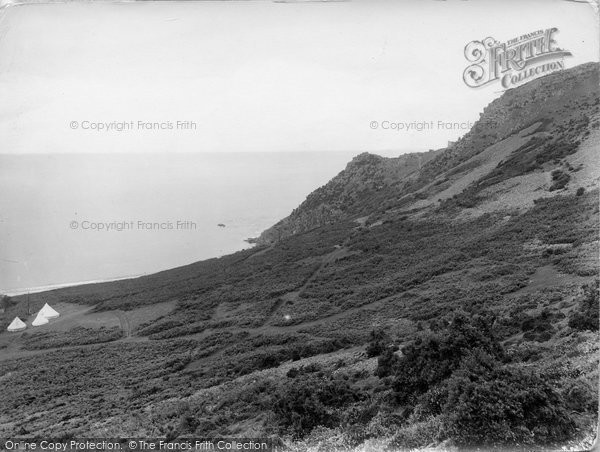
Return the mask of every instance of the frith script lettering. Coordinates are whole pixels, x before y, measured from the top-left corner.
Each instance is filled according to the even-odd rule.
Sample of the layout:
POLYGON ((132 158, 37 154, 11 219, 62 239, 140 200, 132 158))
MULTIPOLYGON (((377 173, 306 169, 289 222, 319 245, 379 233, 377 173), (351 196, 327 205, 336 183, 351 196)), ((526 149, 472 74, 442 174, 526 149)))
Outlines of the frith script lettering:
POLYGON ((559 30, 555 27, 526 34, 503 43, 496 41, 492 36, 479 41, 473 41, 466 45, 464 53, 467 60, 472 63, 465 70, 463 74, 464 82, 470 87, 476 88, 498 81, 507 89, 538 77, 564 68, 563 58, 572 55, 570 52, 557 47, 554 35, 559 30))

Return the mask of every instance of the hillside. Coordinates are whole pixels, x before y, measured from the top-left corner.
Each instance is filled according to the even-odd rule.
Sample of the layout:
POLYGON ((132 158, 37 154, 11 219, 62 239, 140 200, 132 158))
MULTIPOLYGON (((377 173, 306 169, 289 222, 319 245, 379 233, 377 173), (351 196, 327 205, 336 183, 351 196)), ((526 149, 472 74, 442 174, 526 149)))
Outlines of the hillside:
POLYGON ((590 113, 594 111, 598 79, 594 64, 590 63, 564 72, 535 80, 517 89, 512 89, 486 107, 471 130, 449 148, 431 152, 409 154, 389 159, 365 153, 358 156, 337 176, 324 186, 311 193, 304 202, 287 217, 263 233, 257 242, 267 244, 289 236, 341 220, 355 219, 396 207, 420 208, 456 195, 461 199, 473 196, 473 187, 466 187, 476 181, 487 186, 496 185, 504 180, 543 169, 543 164, 570 154, 576 150, 590 128, 590 113), (457 188, 455 182, 462 174, 467 176, 457 188), (526 144, 527 149, 517 149, 526 144))
POLYGON ((374 200, 381 198, 380 192, 401 191, 409 176, 416 173, 427 163, 444 150, 432 151, 424 153, 410 153, 394 158, 387 158, 367 153, 360 154, 351 161, 344 170, 325 185, 312 192, 302 204, 287 217, 261 234, 257 241, 260 244, 270 244, 294 234, 300 233, 358 215, 371 207, 374 200))
POLYGON ((5 326, 17 314, 30 325, 34 313, 47 301, 65 315, 45 326, 20 333, 0 333, 0 381, 5 389, 0 396, 0 436, 106 437, 279 436, 295 450, 373 448, 497 446, 531 450, 590 447, 598 421, 598 277, 600 100, 598 64, 587 64, 530 82, 505 93, 486 108, 472 130, 446 150, 387 159, 369 154, 358 155, 337 177, 313 193, 287 218, 264 233, 255 248, 141 278, 62 289, 9 300, 1 319, 5 326))

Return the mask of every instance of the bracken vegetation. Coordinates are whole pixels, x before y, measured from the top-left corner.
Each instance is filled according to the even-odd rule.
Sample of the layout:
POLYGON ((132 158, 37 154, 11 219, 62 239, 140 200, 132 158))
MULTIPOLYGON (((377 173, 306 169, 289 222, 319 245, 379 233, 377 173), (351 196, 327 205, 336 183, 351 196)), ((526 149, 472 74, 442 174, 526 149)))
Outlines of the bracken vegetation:
MULTIPOLYGON (((91 314, 117 312, 131 315, 163 302, 172 303, 172 309, 136 325, 130 332, 117 328, 82 328, 44 333, 19 333, 0 345, 0 381, 7 390, 0 395, 0 435, 162 436, 166 437, 279 436, 296 451, 309 448, 350 449, 367 443, 404 450, 432 445, 537 449, 589 444, 597 422, 599 286, 597 267, 599 222, 598 189, 579 178, 584 164, 574 162, 598 115, 597 68, 589 65, 535 81, 503 95, 486 110, 474 129, 448 150, 430 156, 418 171, 397 182, 391 176, 405 167, 385 170, 385 162, 364 155, 352 164, 361 166, 360 174, 375 174, 378 186, 329 187, 333 194, 320 191, 307 203, 321 215, 307 229, 256 248, 137 279, 56 290, 30 296, 32 310, 46 302, 93 306, 91 314), (486 147, 538 123, 529 141, 492 169, 440 203, 436 195, 460 176, 478 169, 471 159, 486 147), (543 181, 530 204, 478 212, 489 188, 537 172, 543 181), (336 215, 325 213, 318 205, 341 192, 348 200, 336 203, 336 215), (557 84, 562 87, 559 98, 551 97, 557 84)), ((4 325, 16 315, 27 316, 25 297, 5 298, 4 325)))

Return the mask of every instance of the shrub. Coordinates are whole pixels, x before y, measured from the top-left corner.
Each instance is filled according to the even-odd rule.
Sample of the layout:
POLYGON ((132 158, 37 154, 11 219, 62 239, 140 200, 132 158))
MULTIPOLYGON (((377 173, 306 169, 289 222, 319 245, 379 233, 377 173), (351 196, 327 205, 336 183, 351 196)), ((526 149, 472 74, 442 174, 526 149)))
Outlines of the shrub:
POLYGON ((568 382, 566 387, 563 392, 567 407, 571 410, 581 413, 590 412, 597 412, 598 404, 598 391, 597 387, 584 379, 580 377, 580 378, 568 382))
POLYGON ((375 371, 375 375, 382 378, 392 375, 397 364, 398 357, 395 353, 394 349, 388 347, 381 356, 379 356, 376 370, 375 371))
POLYGON ((417 448, 434 443, 439 443, 444 437, 443 426, 440 418, 431 418, 424 421, 417 422, 403 427, 396 433, 395 433, 390 445, 395 448, 398 448, 403 450, 417 448))
POLYGON ((389 342, 389 338, 385 332, 381 330, 372 330, 370 334, 370 340, 366 348, 366 353, 368 357, 372 357, 379 356, 383 353, 388 346, 389 342))
POLYGON ((584 187, 579 187, 576 192, 576 196, 581 196, 583 195, 585 191, 584 187))
POLYGON ((317 426, 332 427, 336 426, 340 419, 339 408, 357 400, 358 396, 345 379, 328 376, 322 376, 314 374, 296 375, 294 385, 283 385, 273 396, 273 410, 279 418, 280 425, 288 430, 296 437, 305 435, 317 426))
MULTIPOLYGON (((550 442, 563 440, 573 433, 576 427, 562 395, 550 385, 549 381, 532 371, 525 371, 514 365, 503 364, 506 356, 501 346, 491 332, 491 318, 483 316, 475 316, 469 320, 464 314, 458 314, 436 332, 425 334, 411 346, 404 349, 404 355, 395 362, 393 388, 396 401, 410 411, 410 424, 439 419, 442 424, 435 431, 460 444, 472 446, 485 445, 545 444, 550 442)), ((524 323, 526 328, 539 326, 539 319, 535 318, 524 323)), ((544 322, 549 317, 546 313, 539 316, 544 322)))
POLYGON ((539 342, 543 342, 549 340, 555 332, 555 328, 552 326, 551 321, 554 317, 546 308, 537 316, 529 316, 521 323, 521 328, 524 333, 524 338, 528 340, 534 340, 539 342))
POLYGON ((393 383, 394 394, 397 402, 401 404, 414 403, 416 398, 447 378, 458 368, 463 358, 470 354, 473 350, 478 349, 497 359, 504 357, 503 349, 492 332, 490 319, 478 315, 469 320, 464 314, 458 314, 453 316, 446 327, 434 333, 424 333, 413 343, 402 350, 403 355, 395 364, 396 371, 393 383))
POLYGON ((79 326, 72 329, 66 332, 57 332, 53 331, 47 332, 23 333, 23 349, 28 350, 33 350, 55 348, 69 346, 77 346, 115 341, 123 337, 123 331, 118 327, 107 328, 103 327, 95 329, 93 328, 87 328, 79 326))
POLYGON ((289 378, 295 378, 299 375, 303 375, 322 371, 320 364, 312 363, 304 366, 300 366, 299 368, 294 367, 289 370, 286 375, 289 378))
POLYGON ((593 284, 587 285, 583 287, 583 295, 579 301, 578 309, 571 314, 569 318, 568 325, 572 328, 578 330, 583 330, 598 331, 599 327, 599 312, 600 308, 599 301, 599 292, 600 280, 596 280, 593 284))
POLYGON ((570 180, 571 176, 567 173, 566 173, 559 169, 558 169, 551 172, 553 182, 548 191, 552 191, 559 190, 565 188, 570 180))
POLYGON ((460 369, 446 382, 447 398, 443 410, 444 427, 450 437, 462 444, 476 445, 545 444, 566 439, 575 431, 576 426, 568 411, 564 399, 540 375, 513 367, 498 367, 490 369, 486 366, 473 367, 471 362, 460 369))

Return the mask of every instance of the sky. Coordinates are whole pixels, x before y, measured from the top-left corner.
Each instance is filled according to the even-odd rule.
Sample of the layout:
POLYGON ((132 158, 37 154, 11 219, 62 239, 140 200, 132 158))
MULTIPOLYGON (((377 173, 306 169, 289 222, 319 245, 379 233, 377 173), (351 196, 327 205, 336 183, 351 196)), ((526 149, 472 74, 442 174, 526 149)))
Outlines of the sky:
POLYGON ((355 0, 346 2, 303 2, 233 1, 109 3, 101 2, 20 5, 2 9, 0 23, 0 153, 213 152, 367 151, 388 155, 443 147, 465 133, 484 107, 502 92, 499 84, 474 89, 466 86, 461 76, 468 63, 463 54, 466 43, 491 36, 502 42, 539 29, 558 27, 558 46, 573 52, 565 61, 567 67, 599 59, 597 16, 590 4, 557 0, 485 1, 439 1, 355 0), (382 124, 432 122, 436 126, 426 130, 392 130, 382 124), (460 124, 447 130, 438 126, 440 121, 460 124), (131 129, 116 131, 117 123, 128 123, 131 129), (114 129, 100 131, 93 128, 112 123, 114 129))

